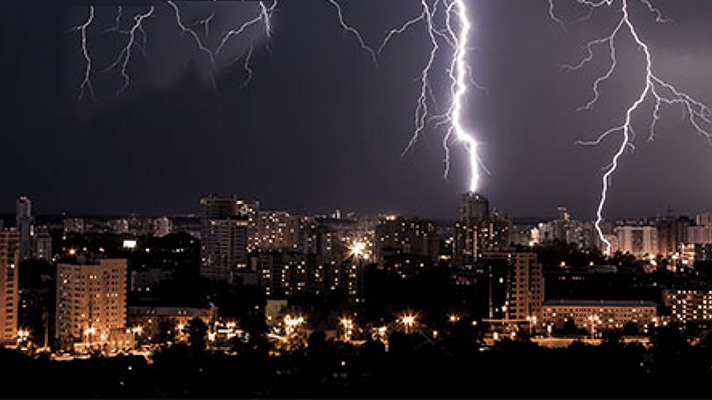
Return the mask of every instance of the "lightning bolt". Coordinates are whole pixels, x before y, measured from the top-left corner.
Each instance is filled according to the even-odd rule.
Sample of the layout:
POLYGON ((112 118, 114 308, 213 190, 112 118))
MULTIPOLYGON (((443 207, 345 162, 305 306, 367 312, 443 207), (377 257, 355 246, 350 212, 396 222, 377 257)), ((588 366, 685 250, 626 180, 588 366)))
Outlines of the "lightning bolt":
MULTIPOLYGON (((345 33, 354 37, 362 50, 368 53, 374 64, 378 66, 378 55, 382 54, 390 42, 415 26, 423 23, 427 33, 430 46, 427 62, 419 74, 420 91, 416 103, 413 134, 402 155, 409 151, 432 122, 435 129, 447 126, 443 141, 445 153, 445 167, 444 178, 448 177, 450 169, 450 148, 452 139, 461 144, 468 154, 470 173, 469 190, 476 191, 479 185, 480 169, 486 171, 478 156, 478 143, 465 127, 465 105, 469 84, 485 90, 472 79, 472 68, 466 63, 471 27, 465 0, 420 0, 422 10, 418 15, 405 21, 402 25, 387 32, 377 51, 367 44, 359 30, 347 22, 342 8, 337 0, 325 0, 336 12, 338 23, 345 33), (448 62, 444 77, 449 81, 449 99, 441 114, 432 114, 437 107, 436 96, 430 82, 434 74, 439 72, 438 57, 441 51, 447 51, 448 62), (443 17, 447 20, 444 27, 437 26, 436 17, 443 17)), ((273 0, 268 7, 266 0, 258 2, 259 10, 256 15, 239 26, 224 33, 214 52, 207 46, 193 27, 203 27, 202 36, 207 39, 210 34, 210 24, 215 16, 215 11, 205 18, 196 21, 189 26, 185 22, 182 11, 174 1, 165 2, 173 11, 174 19, 182 34, 191 38, 198 51, 204 53, 212 68, 212 83, 217 90, 214 75, 217 68, 217 58, 224 53, 227 45, 235 38, 242 37, 255 26, 262 25, 267 39, 265 47, 269 52, 269 40, 272 36, 272 16, 278 6, 278 0, 273 0)), ((151 7, 148 12, 136 14, 132 25, 127 31, 120 29, 125 10, 118 6, 114 21, 114 26, 107 29, 103 33, 114 32, 127 36, 126 42, 114 61, 105 71, 119 69, 124 82, 116 94, 122 94, 129 86, 132 80, 127 70, 135 47, 140 48, 145 56, 148 37, 144 28, 144 21, 153 15, 155 8, 151 7)), ((81 32, 83 53, 87 62, 85 78, 80 87, 80 99, 87 90, 93 95, 91 80, 92 66, 86 44, 87 29, 94 21, 94 9, 92 6, 87 22, 73 29, 81 32)), ((252 42, 246 51, 236 59, 230 65, 241 59, 247 77, 240 85, 241 89, 252 80, 254 73, 251 63, 255 48, 252 42)))
POLYGON ((355 37, 359 44, 361 49, 365 51, 369 54, 373 62, 376 66, 378 64, 376 52, 369 46, 365 42, 362 36, 359 31, 350 25, 346 23, 341 6, 336 0, 327 0, 327 2, 333 6, 337 13, 338 21, 343 30, 348 33, 355 37))
POLYGON ((76 31, 80 33, 80 41, 81 52, 85 60, 85 67, 84 76, 79 89, 78 101, 82 101, 86 93, 89 92, 93 100, 96 100, 91 79, 92 69, 92 60, 89 53, 87 43, 87 30, 94 20, 95 12, 95 7, 90 5, 87 20, 82 24, 72 28, 70 32, 76 31))
MULTIPOLYGON (((107 72, 120 67, 120 73, 123 79, 123 85, 117 90, 116 94, 119 95, 123 93, 127 89, 131 82, 131 78, 128 72, 128 66, 133 53, 132 49, 136 43, 136 32, 139 31, 142 35, 145 43, 146 32, 143 29, 143 22, 154 14, 155 7, 151 6, 145 13, 139 13, 134 16, 134 22, 130 29, 126 33, 128 37, 126 44, 119 53, 118 56, 113 63, 102 72, 107 72)), ((145 45, 144 43, 143 49, 145 50, 145 45)), ((117 31, 121 32, 118 28, 117 31)))
MULTIPOLYGON (((629 6, 630 0, 601 0, 597 1, 577 0, 578 3, 593 9, 601 7, 612 7, 616 4, 621 4, 617 10, 621 16, 611 33, 603 38, 590 41, 587 45, 587 54, 579 64, 563 66, 565 70, 578 71, 594 59, 595 47, 606 46, 611 61, 607 71, 595 79, 592 86, 593 96, 579 111, 591 110, 600 98, 600 85, 606 82, 615 72, 618 66, 616 42, 626 31, 633 40, 637 48, 645 55, 645 66, 642 71, 646 84, 636 95, 635 99, 626 110, 624 119, 620 124, 609 129, 592 141, 577 141, 581 145, 597 145, 612 134, 620 134, 622 138, 609 164, 604 169, 601 192, 596 214, 595 228, 600 239, 606 246, 605 253, 610 255, 611 244, 602 231, 601 225, 604 220, 603 213, 613 177, 619 166, 620 159, 627 149, 634 149, 635 130, 633 124, 633 117, 647 101, 652 102, 651 122, 648 128, 648 140, 652 141, 655 136, 657 124, 660 118, 660 110, 663 105, 680 105, 684 110, 690 124, 698 134, 712 143, 712 134, 703 125, 712 123, 712 113, 708 107, 688 94, 662 79, 655 73, 653 58, 649 46, 641 37, 631 18, 629 6)), ((639 0, 647 9, 656 16, 656 22, 662 23, 671 21, 664 18, 662 12, 648 0, 639 0)), ((555 21, 562 21, 553 14, 553 0, 549 0, 550 12, 555 21)))
POLYGON ((452 138, 463 146, 468 156, 470 175, 468 190, 474 192, 479 189, 480 169, 485 170, 478 155, 478 143, 470 132, 464 126, 465 103, 469 84, 482 88, 472 80, 472 71, 466 59, 469 47, 469 36, 472 29, 465 0, 443 1, 443 8, 446 21, 444 29, 439 29, 436 25, 435 20, 440 0, 434 0, 431 5, 425 0, 421 0, 422 14, 408 21, 400 28, 390 31, 379 49, 379 53, 394 36, 400 34, 418 22, 424 22, 430 43, 430 50, 428 59, 420 74, 420 90, 415 113, 415 128, 410 140, 402 155, 406 154, 416 143, 430 122, 435 122, 434 128, 447 126, 442 144, 445 154, 445 165, 444 178, 448 177, 450 169, 450 143, 452 138), (446 75, 450 83, 450 99, 445 112, 438 115, 431 115, 431 103, 429 99, 435 97, 432 93, 431 79, 436 70, 435 65, 438 55, 443 49, 441 42, 445 43, 451 57, 446 75))

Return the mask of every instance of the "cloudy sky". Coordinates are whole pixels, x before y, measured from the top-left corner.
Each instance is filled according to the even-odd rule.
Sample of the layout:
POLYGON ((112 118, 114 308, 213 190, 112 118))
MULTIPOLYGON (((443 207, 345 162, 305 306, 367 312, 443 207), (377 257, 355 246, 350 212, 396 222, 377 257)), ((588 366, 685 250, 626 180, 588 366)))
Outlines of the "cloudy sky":
MULTIPOLYGON (((229 192, 259 200, 267 207, 301 213, 328 212, 336 208, 367 213, 392 212, 435 218, 454 218, 459 197, 467 188, 468 174, 464 152, 454 144, 450 179, 443 179, 442 131, 429 128, 410 152, 400 157, 411 136, 419 87, 417 80, 429 54, 428 38, 421 24, 391 42, 375 65, 351 35, 342 31, 333 7, 323 0, 283 0, 274 14, 270 40, 259 26, 242 39, 231 41, 216 60, 215 70, 191 38, 180 32, 170 5, 158 2, 146 23, 146 54, 136 45, 127 69, 132 81, 124 93, 115 93, 124 84, 118 69, 104 71, 116 58, 127 37, 111 32, 118 7, 96 7, 95 21, 87 31, 96 99, 77 100, 85 66, 78 32, 69 30, 87 19, 88 7, 19 2, 0 13, 0 166, 4 172, 0 193, 0 211, 12 211, 15 196, 26 194, 36 200, 38 212, 163 214, 196 210, 198 198, 212 192, 229 192), (255 74, 248 86, 240 87, 248 75, 243 66, 250 43, 255 43, 250 65, 255 74)), ((578 21, 588 12, 567 0, 556 0, 557 14, 569 24, 566 31, 549 18, 547 0, 466 0, 473 28, 469 56, 473 77, 489 91, 470 89, 464 121, 481 144, 481 156, 491 175, 483 177, 481 191, 496 206, 517 217, 552 216, 557 206, 566 205, 579 218, 594 218, 604 170, 621 139, 613 135, 598 148, 575 146, 576 139, 591 139, 625 119, 625 110, 644 86, 644 60, 626 33, 618 39, 620 68, 601 88, 601 99, 591 112, 575 111, 592 97, 591 82, 607 70, 608 54, 600 48, 595 61, 579 72, 562 72, 561 64, 576 63, 586 55, 585 44, 610 32, 619 16, 611 9, 598 10, 590 20, 578 21)), ((648 103, 636 116, 636 152, 623 155, 605 212, 609 218, 655 216, 670 207, 677 213, 712 211, 712 146, 689 126, 680 107, 664 108, 655 141, 646 140, 651 108, 648 103)), ((659 24, 641 3, 631 0, 631 16, 653 55, 657 75, 709 105, 712 99, 712 2, 701 0, 654 1, 672 23, 659 24)), ((420 13, 419 0, 341 0, 346 20, 361 31, 367 44, 377 47, 387 31, 420 13)), ((256 2, 178 2, 185 24, 194 28, 214 52, 224 34, 257 14, 256 2), (216 11, 207 38, 199 26, 192 24, 216 11)), ((123 30, 148 6, 124 6, 123 30)), ((433 86, 442 107, 444 81, 435 79, 433 86)), ((440 54, 439 66, 447 62, 448 53, 440 54)))

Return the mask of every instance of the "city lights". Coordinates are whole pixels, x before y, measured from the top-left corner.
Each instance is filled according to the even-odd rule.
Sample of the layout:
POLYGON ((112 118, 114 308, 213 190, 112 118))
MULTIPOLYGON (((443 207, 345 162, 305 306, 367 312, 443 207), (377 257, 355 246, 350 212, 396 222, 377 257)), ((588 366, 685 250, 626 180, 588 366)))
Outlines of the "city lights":
POLYGON ((412 328, 415 326, 416 322, 416 316, 413 314, 404 314, 400 317, 400 321, 403 325, 405 329, 405 333, 410 333, 412 328))

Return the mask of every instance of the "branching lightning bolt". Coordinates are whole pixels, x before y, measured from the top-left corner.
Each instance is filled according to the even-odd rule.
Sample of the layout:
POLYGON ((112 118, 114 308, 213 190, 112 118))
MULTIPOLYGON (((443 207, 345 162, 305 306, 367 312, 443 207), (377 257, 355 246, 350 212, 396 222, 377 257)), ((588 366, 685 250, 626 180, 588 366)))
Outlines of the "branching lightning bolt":
POLYGON ((85 61, 85 70, 83 80, 80 85, 78 100, 82 101, 87 91, 91 94, 92 99, 96 99, 95 96, 91 80, 92 68, 92 60, 89 54, 87 42, 87 30, 94 20, 95 12, 94 6, 90 6, 87 20, 82 24, 71 29, 71 31, 76 31, 80 32, 81 44, 81 51, 85 61))
MULTIPOLYGON (((268 39, 272 36, 272 15, 276 10, 279 0, 273 0, 268 4, 264 1, 257 2, 259 9, 259 15, 235 30, 231 30, 223 37, 216 52, 212 51, 203 40, 198 32, 192 26, 202 27, 202 33, 206 40, 210 34, 210 25, 216 14, 216 10, 205 18, 197 20, 190 25, 186 24, 180 7, 172 0, 164 3, 171 8, 174 20, 183 35, 190 37, 195 44, 197 50, 205 55, 210 64, 212 85, 217 89, 214 74, 218 67, 216 61, 217 53, 221 52, 229 40, 244 33, 251 26, 260 23, 264 26, 265 33, 268 39)), ((150 7, 148 11, 136 14, 130 27, 122 29, 122 21, 126 15, 125 8, 117 5, 113 26, 103 29, 102 33, 113 33, 125 36, 126 40, 118 53, 109 66, 100 71, 105 73, 117 69, 122 79, 122 84, 116 92, 117 96, 124 93, 130 85, 132 80, 128 70, 135 48, 139 48, 146 59, 148 36, 145 30, 145 20, 154 15, 155 7, 150 7)), ((93 61, 88 48, 88 30, 95 20, 96 8, 91 5, 88 9, 88 16, 85 22, 80 25, 73 27, 70 32, 80 32, 80 48, 86 65, 82 82, 79 86, 79 98, 80 102, 88 93, 95 99, 92 77, 94 69, 93 61)), ((240 85, 241 88, 248 84, 254 74, 249 65, 255 45, 251 43, 243 66, 248 76, 247 80, 240 85)), ((269 41, 265 45, 269 52, 269 41)))
POLYGON ((431 5, 425 0, 421 0, 422 12, 419 16, 405 23, 401 28, 390 31, 380 48, 379 53, 392 37, 403 32, 411 26, 421 21, 425 23, 431 47, 428 59, 420 75, 420 90, 415 113, 415 129, 411 138, 403 153, 407 153, 415 144, 426 128, 429 121, 435 121, 434 127, 448 126, 442 142, 445 153, 445 166, 444 177, 447 178, 450 170, 450 144, 451 138, 462 144, 468 155, 470 178, 468 189, 473 192, 477 191, 479 184, 481 163, 478 154, 478 144, 470 132, 465 129, 464 121, 465 102, 468 90, 468 83, 480 88, 472 78, 471 68, 467 62, 467 56, 471 26, 465 1, 461 0, 444 1, 444 10, 446 17, 446 26, 439 30, 434 21, 441 0, 435 0, 431 5), (437 55, 442 49, 441 42, 446 43, 452 57, 446 74, 450 83, 450 101, 445 112, 440 115, 431 115, 428 98, 432 97, 431 77, 434 72, 437 55), (458 21, 455 25, 453 18, 458 21))
MULTIPOLYGON (((611 254, 611 244, 602 230, 601 225, 604 220, 603 213, 613 176, 618 168, 620 159, 627 149, 634 149, 633 141, 635 134, 633 123, 634 115, 648 100, 652 101, 653 107, 649 129, 648 140, 654 140, 656 127, 660 117, 659 113, 662 105, 680 105, 688 116, 688 120, 697 133, 712 143, 712 134, 702 126, 712 124, 712 113, 708 107, 673 85, 661 79, 655 74, 653 59, 649 46, 641 37, 635 25, 631 19, 629 6, 630 0, 576 0, 580 4, 593 8, 606 6, 611 8, 615 4, 620 4, 618 11, 621 15, 615 27, 608 36, 587 43, 587 55, 579 64, 564 66, 566 70, 577 71, 593 60, 595 48, 599 46, 607 46, 611 61, 607 71, 596 78, 592 87, 594 97, 578 110, 590 110, 600 99, 600 85, 606 82, 614 73, 618 66, 616 41, 623 32, 628 32, 637 46, 645 55, 645 85, 625 112, 625 117, 622 123, 605 131, 596 140, 577 142, 584 145, 597 145, 612 134, 621 133, 622 139, 602 178, 602 189, 597 209, 595 227, 599 237, 606 247, 605 254, 611 254)), ((650 12, 656 15, 656 21, 661 23, 671 21, 664 18, 662 12, 648 0, 639 0, 650 12)), ((551 15, 557 22, 562 21, 553 14, 553 0, 549 0, 551 15)))
POLYGON ((357 40, 361 48, 368 53, 371 57, 374 64, 376 65, 378 64, 376 52, 369 46, 365 42, 362 36, 359 31, 350 25, 346 23, 341 6, 336 0, 327 0, 336 10, 339 23, 344 31, 349 33, 353 35, 357 40))
POLYGON ((141 32, 145 41, 146 34, 143 28, 143 24, 144 20, 152 16, 156 7, 151 6, 147 12, 138 14, 134 16, 134 23, 131 28, 127 31, 128 39, 126 45, 123 47, 115 61, 103 71, 107 72, 120 66, 120 73, 123 79, 123 84, 117 91, 117 95, 121 94, 129 87, 131 80, 130 76, 128 73, 128 67, 132 53, 133 46, 136 44, 136 33, 137 31, 141 32))
MULTIPOLYGON (((424 24, 430 46, 427 62, 419 74, 420 93, 417 100, 414 122, 414 132, 402 155, 409 151, 432 122, 435 129, 447 126, 443 141, 445 153, 445 179, 450 171, 450 142, 452 138, 463 145, 468 155, 471 172, 469 188, 472 192, 478 189, 479 171, 482 167, 477 152, 478 144, 464 126, 465 102, 469 84, 482 88, 472 78, 472 70, 466 62, 471 25, 468 18, 465 0, 419 0, 423 10, 416 16, 406 21, 399 27, 389 30, 377 50, 367 44, 361 32, 347 22, 338 0, 325 0, 335 11, 340 26, 346 34, 353 36, 362 50, 368 53, 374 64, 378 66, 378 55, 382 54, 393 39, 417 25, 424 24), (438 56, 445 49, 448 59, 445 77, 449 82, 449 100, 443 107, 442 114, 432 114, 436 107, 436 95, 431 85, 432 76, 439 71, 438 56), (446 22, 444 27, 436 26, 436 16, 445 16, 446 22)), ((225 52, 226 46, 235 38, 245 36, 254 26, 263 26, 267 39, 265 47, 269 52, 269 40, 272 35, 272 16, 278 4, 277 0, 258 2, 259 13, 239 26, 224 33, 214 51, 208 47, 202 38, 209 39, 210 25, 215 16, 215 11, 208 16, 188 24, 176 2, 170 0, 165 2, 172 9, 174 19, 182 34, 191 38, 199 52, 204 53, 210 63, 212 83, 215 87, 214 71, 218 68, 217 58, 225 52), (202 28, 201 35, 193 27, 202 28)), ((119 69, 123 82, 116 94, 122 94, 131 84, 128 68, 135 47, 139 47, 146 56, 147 33, 144 29, 144 21, 153 15, 154 7, 143 13, 135 14, 131 28, 121 29, 126 10, 119 6, 114 17, 114 26, 107 29, 103 33, 112 32, 127 36, 126 42, 114 61, 104 71, 119 69)), ((85 77, 80 87, 80 99, 87 91, 94 95, 91 80, 92 65, 86 44, 88 28, 94 20, 94 8, 91 6, 88 21, 74 29, 81 32, 83 53, 87 62, 85 77)), ((252 41, 247 50, 230 64, 242 59, 242 65, 247 78, 239 85, 241 89, 250 82, 254 74, 251 63, 255 49, 252 41)))

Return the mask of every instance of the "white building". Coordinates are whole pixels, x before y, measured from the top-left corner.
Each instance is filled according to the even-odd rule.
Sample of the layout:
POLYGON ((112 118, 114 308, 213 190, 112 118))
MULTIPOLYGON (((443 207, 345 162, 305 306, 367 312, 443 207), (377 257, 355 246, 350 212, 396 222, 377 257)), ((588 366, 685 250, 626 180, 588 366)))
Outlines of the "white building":
POLYGON ((656 255, 659 249, 658 242, 658 232, 656 227, 652 226, 622 226, 616 228, 617 250, 623 253, 629 253, 637 257, 642 257, 650 255, 656 255))

